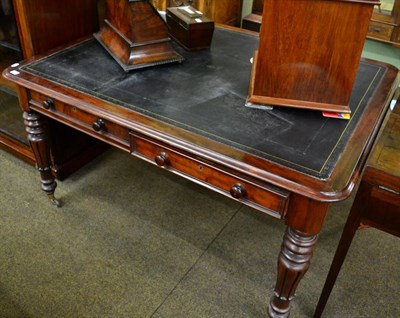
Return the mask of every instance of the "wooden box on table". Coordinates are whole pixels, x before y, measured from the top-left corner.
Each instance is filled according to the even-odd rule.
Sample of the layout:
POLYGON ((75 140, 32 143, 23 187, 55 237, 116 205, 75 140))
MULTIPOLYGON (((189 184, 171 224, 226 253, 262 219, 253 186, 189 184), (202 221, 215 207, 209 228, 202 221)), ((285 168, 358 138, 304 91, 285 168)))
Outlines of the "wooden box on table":
POLYGON ((357 70, 374 5, 380 1, 372 0, 290 0, 285 1, 273 0, 264 0, 264 4, 259 46, 254 58, 249 94, 249 101, 256 104, 264 104, 312 109, 317 110, 340 112, 350 112, 349 103, 357 70))
POLYGON ((170 35, 187 50, 197 50, 210 47, 214 30, 214 22, 192 7, 172 7, 167 9, 166 15, 167 23, 170 35), (194 14, 190 14, 190 12, 194 12, 194 14))

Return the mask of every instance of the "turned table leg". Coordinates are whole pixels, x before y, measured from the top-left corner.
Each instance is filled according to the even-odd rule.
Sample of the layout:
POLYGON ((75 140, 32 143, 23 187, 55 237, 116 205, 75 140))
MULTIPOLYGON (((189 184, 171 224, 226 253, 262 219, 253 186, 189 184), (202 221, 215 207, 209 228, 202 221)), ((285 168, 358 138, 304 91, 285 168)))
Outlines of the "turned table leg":
POLYGON ((62 204, 54 196, 54 192, 56 188, 57 184, 51 170, 50 144, 46 128, 45 121, 41 115, 33 111, 27 112, 26 110, 23 114, 25 127, 37 164, 37 168, 40 173, 41 179, 41 188, 47 195, 52 204, 58 207, 62 204))
POLYGON ((290 309, 290 301, 293 299, 296 288, 309 267, 311 258, 317 241, 317 236, 313 235, 309 236, 289 227, 286 230, 278 260, 278 276, 276 285, 274 290, 274 294, 268 308, 268 314, 272 317, 288 317, 290 309))
POLYGON ((311 259, 317 242, 317 237, 323 223, 329 204, 316 201, 294 194, 291 199, 287 215, 285 221, 287 226, 278 260, 278 276, 273 295, 268 306, 268 315, 273 318, 284 318, 289 317, 290 311, 290 303, 301 280, 309 268, 311 259))

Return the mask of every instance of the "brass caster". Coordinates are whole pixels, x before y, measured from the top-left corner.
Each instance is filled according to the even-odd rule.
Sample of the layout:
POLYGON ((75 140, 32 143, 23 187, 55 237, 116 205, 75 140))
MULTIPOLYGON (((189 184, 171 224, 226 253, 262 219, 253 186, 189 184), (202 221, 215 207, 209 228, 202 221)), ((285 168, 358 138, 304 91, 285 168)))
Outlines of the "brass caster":
POLYGON ((50 194, 49 193, 48 198, 52 205, 56 206, 58 208, 62 206, 62 202, 55 198, 54 194, 50 194))

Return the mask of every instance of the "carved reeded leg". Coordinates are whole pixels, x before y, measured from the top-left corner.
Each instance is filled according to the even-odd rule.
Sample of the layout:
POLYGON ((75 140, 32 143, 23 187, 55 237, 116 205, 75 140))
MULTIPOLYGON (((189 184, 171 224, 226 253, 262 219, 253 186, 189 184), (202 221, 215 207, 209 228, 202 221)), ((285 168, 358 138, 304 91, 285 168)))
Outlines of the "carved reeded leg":
POLYGON ((278 260, 278 279, 274 291, 274 295, 271 299, 268 309, 268 313, 270 317, 289 317, 290 306, 290 302, 294 296, 295 291, 301 279, 309 268, 310 262, 317 240, 317 235, 308 236, 292 228, 287 227, 283 241, 280 254, 278 260))
POLYGON ((290 302, 293 298, 297 287, 299 283, 309 267, 313 252, 316 246, 317 241, 317 237, 322 227, 330 203, 314 200, 292 192, 285 220, 287 226, 278 260, 278 277, 273 296, 270 301, 268 309, 268 313, 270 317, 288 317, 290 312, 290 302))
POLYGON ((54 192, 56 188, 57 184, 51 170, 50 146, 45 123, 41 115, 35 112, 28 112, 24 111, 23 115, 25 127, 37 164, 37 169, 39 170, 41 178, 41 189, 46 192, 50 201, 57 207, 61 206, 61 202, 54 198, 54 192))

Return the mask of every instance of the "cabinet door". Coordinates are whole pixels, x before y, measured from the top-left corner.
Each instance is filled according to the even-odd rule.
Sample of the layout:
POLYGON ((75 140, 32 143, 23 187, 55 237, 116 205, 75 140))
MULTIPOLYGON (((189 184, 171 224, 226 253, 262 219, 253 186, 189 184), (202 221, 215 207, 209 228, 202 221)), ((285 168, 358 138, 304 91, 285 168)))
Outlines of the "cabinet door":
POLYGON ((207 8, 209 8, 212 13, 213 18, 215 22, 235 26, 240 26, 241 18, 242 4, 242 0, 205 0, 207 8))
POLYGON ((263 8, 263 2, 265 1, 261 0, 254 0, 253 2, 252 11, 253 13, 262 14, 263 8))

